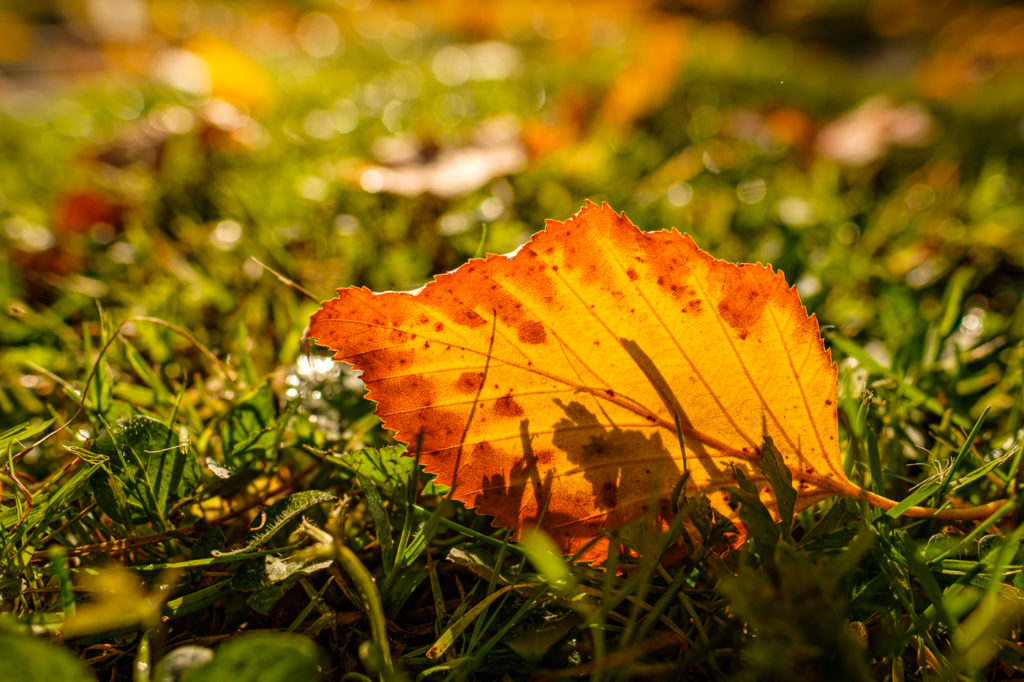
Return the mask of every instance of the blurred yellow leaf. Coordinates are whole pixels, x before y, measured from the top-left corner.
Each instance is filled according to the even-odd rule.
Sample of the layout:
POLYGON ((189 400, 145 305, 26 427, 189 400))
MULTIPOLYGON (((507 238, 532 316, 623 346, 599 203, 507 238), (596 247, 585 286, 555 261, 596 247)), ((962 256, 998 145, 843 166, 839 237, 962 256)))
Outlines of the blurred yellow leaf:
POLYGON ((154 627, 159 621, 161 614, 161 607, 174 582, 174 574, 162 573, 157 580, 157 589, 148 592, 137 574, 122 566, 114 565, 83 577, 81 588, 91 595, 92 601, 79 607, 65 622, 62 633, 65 638, 100 633, 132 626, 154 627))
POLYGON ((662 17, 638 33, 643 37, 643 42, 635 59, 615 77, 602 104, 599 116, 602 121, 614 128, 621 129, 631 126, 633 122, 658 107, 673 90, 677 82, 677 77, 685 61, 687 50, 688 26, 686 22, 662 17))
POLYGON ((253 108, 267 103, 270 98, 270 81, 266 70, 240 51, 232 44, 220 38, 207 35, 188 41, 187 49, 205 61, 209 69, 211 94, 234 104, 253 108))

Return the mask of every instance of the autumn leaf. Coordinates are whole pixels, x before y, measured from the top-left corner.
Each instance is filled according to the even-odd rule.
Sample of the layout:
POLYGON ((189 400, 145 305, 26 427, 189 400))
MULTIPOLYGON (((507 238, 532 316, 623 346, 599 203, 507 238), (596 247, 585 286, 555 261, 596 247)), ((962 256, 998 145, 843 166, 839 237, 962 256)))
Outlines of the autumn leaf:
POLYGON ((269 75, 265 69, 247 56, 232 43, 212 35, 200 35, 189 40, 186 45, 189 50, 204 61, 208 69, 210 94, 239 106, 257 108, 269 102, 272 93, 269 75))
POLYGON ((601 106, 599 118, 614 129, 625 129, 632 125, 637 119, 655 109, 670 95, 677 82, 678 74, 685 62, 689 28, 688 22, 680 20, 673 20, 662 16, 651 18, 645 28, 638 56, 615 77, 601 106))
POLYGON ((313 315, 309 335, 336 352, 335 358, 359 368, 379 415, 398 440, 418 449, 426 470, 454 489, 452 496, 519 534, 537 523, 571 556, 598 538, 579 558, 598 562, 607 555, 608 539, 601 533, 650 516, 669 522, 669 495, 685 470, 690 494, 705 494, 718 512, 734 518, 725 489, 735 484, 737 468, 757 484, 767 505, 775 503, 758 463, 765 436, 771 437, 792 475, 797 511, 835 494, 854 495, 888 507, 895 503, 858 488, 844 474, 838 443, 835 368, 813 315, 809 318, 795 290, 772 267, 717 261, 678 231, 643 232, 609 207, 589 203, 567 222, 551 221, 514 255, 476 259, 411 293, 375 293, 363 288, 345 288, 313 315))

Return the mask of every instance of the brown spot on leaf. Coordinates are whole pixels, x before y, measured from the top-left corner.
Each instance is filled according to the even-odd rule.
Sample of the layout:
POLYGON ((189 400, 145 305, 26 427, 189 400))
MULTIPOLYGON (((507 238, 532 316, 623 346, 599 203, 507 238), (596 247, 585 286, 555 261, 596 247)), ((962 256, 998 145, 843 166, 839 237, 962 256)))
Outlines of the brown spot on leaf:
POLYGON ((419 410, 430 409, 436 401, 438 388, 432 378, 419 374, 409 374, 384 379, 374 382, 374 392, 379 395, 391 395, 396 396, 395 400, 389 401, 388 412, 403 412, 411 410, 419 410))
POLYGON ((734 329, 738 332, 741 339, 746 337, 751 327, 759 321, 764 309, 764 298, 756 283, 747 275, 747 268, 756 266, 746 266, 738 268, 736 275, 725 280, 726 284, 723 296, 718 305, 718 311, 722 318, 734 329))
POLYGON ((383 350, 377 353, 371 353, 363 354, 353 360, 354 367, 363 371, 364 375, 364 381, 371 381, 390 374, 397 374, 396 369, 408 367, 415 360, 415 350, 395 348, 383 350))
POLYGON ((476 328, 486 324, 486 320, 474 311, 466 308, 459 308, 454 317, 456 322, 461 325, 471 328, 476 328))
POLYGON ((534 452, 534 455, 536 459, 536 464, 540 466, 548 464, 552 462, 554 458, 554 451, 550 449, 545 449, 534 452))
POLYGON ((522 416, 524 412, 523 408, 514 400, 511 392, 496 400, 494 409, 497 414, 507 417, 515 417, 522 416))
POLYGON ((479 390, 484 380, 484 374, 481 372, 463 372, 460 376, 455 385, 456 390, 462 393, 474 393, 479 390))
POLYGON ((437 387, 434 380, 427 376, 416 374, 400 377, 400 391, 409 394, 414 402, 426 408, 433 406, 436 400, 437 392, 437 387))
POLYGON ((546 342, 546 333, 543 324, 539 322, 532 322, 521 325, 518 329, 518 337, 521 342, 532 344, 538 344, 546 342))
POLYGON ((430 459, 434 462, 431 471, 440 474, 445 473, 450 478, 453 474, 456 456, 460 448, 459 444, 466 427, 467 415, 452 411, 434 408, 394 414, 388 418, 389 426, 399 432, 398 440, 413 447, 417 446, 418 436, 422 433, 422 453, 431 453, 430 459))
POLYGON ((638 273, 633 269, 631 268, 627 270, 627 275, 631 281, 636 281, 639 277, 638 273))
POLYGON ((471 455, 474 459, 479 458, 485 461, 493 461, 497 451, 489 442, 484 441, 475 444, 472 450, 471 455))

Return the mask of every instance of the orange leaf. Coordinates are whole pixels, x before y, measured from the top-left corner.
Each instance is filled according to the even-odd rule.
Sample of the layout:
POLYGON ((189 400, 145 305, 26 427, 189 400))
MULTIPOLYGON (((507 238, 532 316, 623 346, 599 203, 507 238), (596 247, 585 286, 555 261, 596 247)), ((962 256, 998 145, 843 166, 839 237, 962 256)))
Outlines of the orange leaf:
MULTIPOLYGON (((566 222, 551 221, 512 257, 491 255, 473 261, 411 293, 374 293, 364 288, 342 289, 313 316, 309 335, 337 352, 335 357, 360 369, 379 416, 400 442, 421 447, 421 460, 440 483, 454 487, 453 496, 519 534, 538 522, 567 554, 574 554, 605 530, 653 515, 664 525, 669 517, 668 496, 686 468, 690 494, 706 494, 719 512, 733 517, 724 489, 735 484, 734 466, 758 483, 770 505, 769 488, 757 465, 764 436, 771 436, 793 475, 798 510, 834 494, 869 495, 845 478, 837 442, 836 371, 817 326, 781 273, 761 265, 737 265, 714 259, 677 231, 642 232, 623 216, 590 203, 566 222)), ((598 562, 607 555, 608 539, 603 537, 579 558, 598 562)))
POLYGON ((685 21, 656 17, 645 28, 643 40, 636 60, 619 73, 611 84, 600 111, 600 118, 615 129, 627 129, 638 119, 654 110, 670 95, 677 84, 678 74, 685 62, 688 36, 688 25, 685 21))

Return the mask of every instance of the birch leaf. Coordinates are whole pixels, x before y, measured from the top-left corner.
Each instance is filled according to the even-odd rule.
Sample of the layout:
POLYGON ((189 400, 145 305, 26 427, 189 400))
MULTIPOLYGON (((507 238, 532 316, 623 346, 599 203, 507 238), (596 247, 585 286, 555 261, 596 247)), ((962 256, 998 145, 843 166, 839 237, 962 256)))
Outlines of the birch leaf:
POLYGON ((476 259, 410 293, 376 293, 364 288, 344 288, 312 316, 310 336, 336 352, 335 358, 359 368, 379 415, 398 440, 420 450, 421 463, 460 500, 521 536, 523 529, 539 524, 568 555, 599 539, 578 558, 601 562, 609 550, 606 531, 651 516, 666 525, 670 493, 684 471, 689 472, 688 492, 707 496, 717 511, 734 518, 725 490, 734 485, 736 468, 755 484, 768 507, 776 509, 771 488, 758 465, 765 436, 772 439, 796 489, 795 512, 837 493, 858 496, 886 506, 894 504, 854 486, 844 474, 838 443, 835 368, 816 323, 782 273, 760 264, 738 265, 714 259, 677 230, 644 232, 609 207, 589 203, 568 221, 551 221, 515 254, 476 259))

